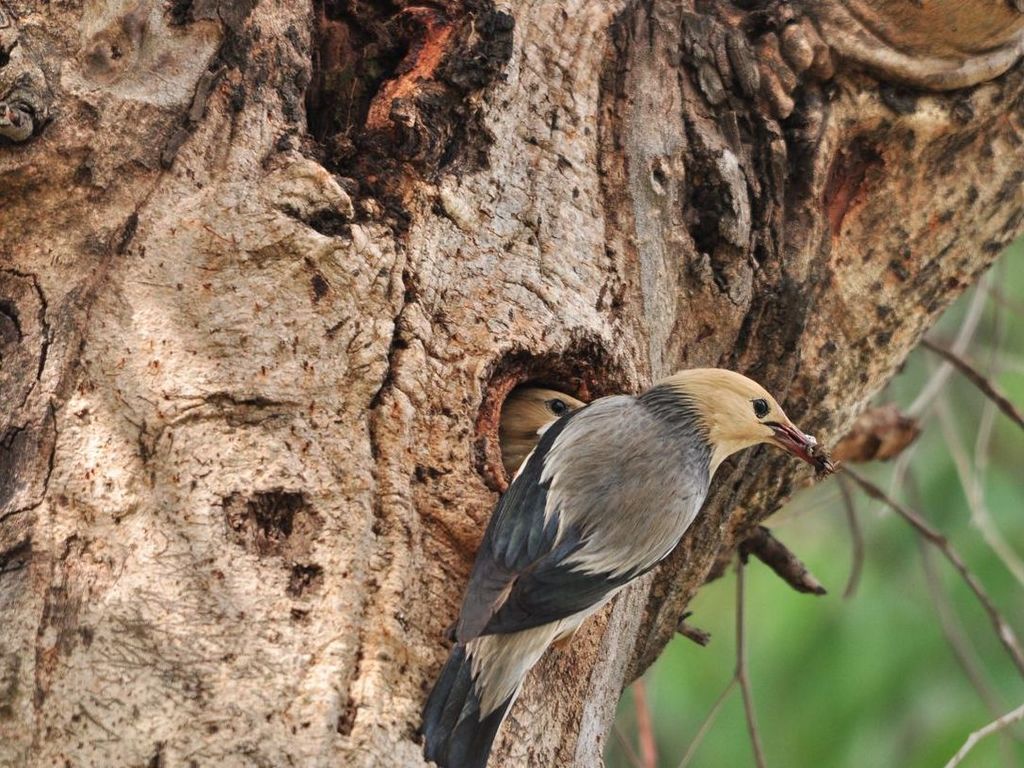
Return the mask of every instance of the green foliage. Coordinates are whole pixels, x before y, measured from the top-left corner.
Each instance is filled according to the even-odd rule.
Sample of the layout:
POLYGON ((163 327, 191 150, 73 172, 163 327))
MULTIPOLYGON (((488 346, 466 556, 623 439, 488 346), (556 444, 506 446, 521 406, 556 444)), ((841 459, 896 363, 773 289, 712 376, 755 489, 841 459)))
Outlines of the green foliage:
MULTIPOLYGON (((749 670, 767 762, 770 768, 943 767, 970 733, 995 718, 963 671, 944 633, 922 566, 922 542, 903 520, 855 491, 866 551, 862 580, 852 600, 841 598, 851 563, 850 535, 835 478, 799 495, 770 524, 778 537, 803 559, 830 592, 821 598, 795 593, 757 561, 749 563, 746 578, 749 670)), ((691 623, 712 633, 712 643, 704 649, 679 636, 646 675, 661 768, 677 767, 718 695, 731 680, 735 666, 734 573, 704 588, 693 603, 691 623)), ((973 520, 948 444, 934 410, 927 412, 911 464, 917 494, 905 483, 893 493, 923 514, 954 543, 1010 623, 1024 635, 1024 587, 994 553, 973 520)), ((999 296, 988 299, 984 316, 966 356, 988 374, 1001 326, 1000 371, 993 379, 1018 407, 1024 407, 1024 240, 1006 252, 991 281, 999 296)), ((1000 413, 995 420, 983 481, 985 503, 1000 537, 1024 560, 1024 434, 1000 413)), ((930 550, 939 589, 945 594, 968 637, 1002 713, 1024 702, 1024 681, 1001 646, 983 609, 937 550, 930 550)), ((691 764, 699 768, 754 765, 739 688, 734 689, 691 764)), ((956 372, 945 388, 946 403, 974 471, 975 441, 986 399, 956 372)), ((918 349, 878 400, 908 407, 941 362, 933 353, 918 349)), ((1014 729, 1012 738, 993 736, 982 741, 963 764, 965 768, 1024 765, 1024 726, 1014 729)), ((946 313, 930 338, 949 343, 957 334, 972 296, 970 292, 946 313)), ((619 729, 637 750, 633 692, 627 690, 619 709, 619 729)), ((609 768, 633 766, 617 737, 611 737, 606 755, 609 768)), ((890 488, 892 462, 864 470, 880 487, 890 488)))

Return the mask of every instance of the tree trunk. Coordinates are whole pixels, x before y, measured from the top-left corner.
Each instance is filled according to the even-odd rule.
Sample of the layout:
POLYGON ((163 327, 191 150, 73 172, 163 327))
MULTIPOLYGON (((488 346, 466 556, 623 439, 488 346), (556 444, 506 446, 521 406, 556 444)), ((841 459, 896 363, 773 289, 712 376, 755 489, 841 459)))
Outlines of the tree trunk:
MULTIPOLYGON (((637 389, 679 368, 712 364, 744 371, 763 382, 805 429, 833 441, 896 369, 924 330, 1022 228, 1022 15, 1011 2, 823 3, 522 2, 503 13, 486 0, 415 4, 333 0, 104 0, 58 4, 0 0, 0 505, 0 766, 420 765, 419 708, 446 652, 443 629, 453 620, 478 540, 504 481, 496 439, 499 403, 516 383, 535 380, 587 397, 637 389)), ((717 556, 781 505, 802 472, 787 458, 757 449, 722 467, 705 511, 668 562, 589 623, 568 652, 550 654, 531 677, 497 743, 494 766, 597 766, 621 689, 662 649, 717 556)))

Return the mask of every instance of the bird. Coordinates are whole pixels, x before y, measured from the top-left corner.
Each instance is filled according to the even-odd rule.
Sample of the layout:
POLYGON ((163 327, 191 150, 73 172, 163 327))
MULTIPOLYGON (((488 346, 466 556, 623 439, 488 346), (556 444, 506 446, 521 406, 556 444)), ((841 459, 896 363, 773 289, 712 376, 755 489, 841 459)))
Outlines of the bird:
POLYGON ((739 373, 722 369, 682 369, 638 395, 612 395, 564 413, 547 427, 493 511, 473 565, 454 632, 454 645, 423 707, 424 756, 443 768, 485 768, 496 733, 522 687, 527 674, 552 643, 569 641, 583 623, 628 584, 652 569, 673 550, 701 509, 716 469, 728 455, 763 442, 774 445, 823 470, 831 467, 813 437, 796 428, 773 397, 762 386, 739 373))
POLYGON ((502 405, 500 419, 499 437, 503 464, 508 477, 512 478, 539 440, 544 430, 561 416, 583 407, 584 403, 568 394, 547 388, 527 386, 517 388, 510 393, 502 405))

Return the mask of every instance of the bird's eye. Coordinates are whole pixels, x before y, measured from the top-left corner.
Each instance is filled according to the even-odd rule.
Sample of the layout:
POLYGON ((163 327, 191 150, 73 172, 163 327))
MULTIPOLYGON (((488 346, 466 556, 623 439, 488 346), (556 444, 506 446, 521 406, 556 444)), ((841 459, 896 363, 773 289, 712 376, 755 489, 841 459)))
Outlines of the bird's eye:
POLYGON ((753 408, 755 415, 758 419, 764 419, 768 414, 770 409, 767 400, 758 398, 752 401, 753 408))
POLYGON ((547 403, 550 409, 555 415, 560 416, 567 412, 569 409, 567 404, 560 399, 555 398, 547 401, 547 403))

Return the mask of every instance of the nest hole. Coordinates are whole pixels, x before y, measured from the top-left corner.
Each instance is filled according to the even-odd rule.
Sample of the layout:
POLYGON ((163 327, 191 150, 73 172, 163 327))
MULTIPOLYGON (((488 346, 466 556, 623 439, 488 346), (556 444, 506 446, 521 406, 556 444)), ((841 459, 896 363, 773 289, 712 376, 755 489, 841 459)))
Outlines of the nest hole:
MULTIPOLYGON (((616 362, 599 342, 589 341, 576 344, 567 351, 536 354, 521 351, 510 353, 493 366, 476 422, 475 435, 475 449, 477 469, 488 487, 497 492, 505 492, 511 480, 511 474, 506 469, 502 447, 502 418, 508 414, 505 408, 511 394, 525 388, 536 387, 563 393, 585 403, 606 395, 632 391, 632 380, 616 362)), ((515 463, 516 456, 509 456, 510 463, 515 463)))

